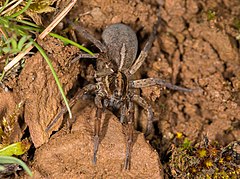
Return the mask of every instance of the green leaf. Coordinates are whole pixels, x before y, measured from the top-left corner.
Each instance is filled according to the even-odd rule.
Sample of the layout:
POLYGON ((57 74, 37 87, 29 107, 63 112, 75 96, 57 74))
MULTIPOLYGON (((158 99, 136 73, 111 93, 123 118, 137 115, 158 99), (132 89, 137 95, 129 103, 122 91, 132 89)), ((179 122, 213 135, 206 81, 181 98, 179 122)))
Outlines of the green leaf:
POLYGON ((17 48, 18 50, 22 50, 23 47, 25 42, 28 40, 28 36, 22 36, 18 43, 17 48))
POLYGON ((15 38, 11 38, 11 41, 12 49, 15 50, 17 49, 17 40, 16 42, 15 38))
POLYGON ((192 146, 191 145, 191 141, 189 139, 185 138, 183 144, 182 145, 182 149, 185 150, 190 150, 192 146))
POLYGON ((18 142, 7 146, 1 149, 0 150, 0 156, 7 156, 18 155, 16 156, 20 155, 25 154, 23 153, 27 152, 31 145, 27 140, 23 140, 22 142, 18 142))
POLYGON ((24 51, 29 47, 34 44, 32 42, 28 42, 22 50, 23 51, 24 51))
POLYGON ((9 27, 9 20, 3 17, 0 17, 0 22, 1 26, 5 27, 9 27))
POLYGON ((2 51, 6 54, 9 53, 11 49, 9 47, 5 47, 3 49, 2 47, 2 51))

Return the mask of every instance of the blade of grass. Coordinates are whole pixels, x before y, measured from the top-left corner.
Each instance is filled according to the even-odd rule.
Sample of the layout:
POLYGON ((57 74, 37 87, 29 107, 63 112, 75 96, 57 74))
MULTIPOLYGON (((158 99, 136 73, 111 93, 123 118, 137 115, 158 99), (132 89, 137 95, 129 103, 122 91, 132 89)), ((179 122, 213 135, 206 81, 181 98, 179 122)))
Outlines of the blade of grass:
POLYGON ((24 8, 17 12, 11 15, 12 16, 9 16, 13 18, 16 17, 20 15, 26 11, 30 5, 32 1, 33 0, 28 0, 27 5, 26 3, 26 7, 25 5, 24 8))
POLYGON ((15 18, 7 17, 6 16, 7 19, 13 21, 28 25, 29 26, 39 28, 39 26, 31 22, 24 20, 20 20, 15 18))
POLYGON ((14 0, 9 3, 8 6, 10 6, 12 3, 15 3, 15 4, 8 8, 8 9, 5 10, 4 12, 1 13, 1 15, 5 14, 18 6, 23 0, 14 0), (16 2, 16 3, 15 2, 16 2))
POLYGON ((0 156, 0 164, 17 164, 21 166, 28 174, 28 175, 32 177, 33 175, 31 171, 25 163, 19 159, 14 157, 8 156, 0 156))
POLYGON ((9 0, 6 0, 4 4, 0 9, 0 15, 3 15, 1 14, 3 10, 7 7, 9 0))
POLYGON ((77 43, 69 39, 54 33, 49 33, 50 36, 57 38, 61 40, 66 43, 70 44, 77 47, 78 48, 86 52, 91 55, 94 55, 93 52, 92 52, 85 47, 81 45, 80 45, 77 43))
POLYGON ((72 115, 71 110, 69 106, 68 101, 65 95, 60 82, 56 73, 54 69, 50 60, 47 55, 39 44, 38 44, 32 39, 29 40, 33 43, 33 44, 38 50, 44 58, 46 61, 53 75, 58 87, 60 92, 62 96, 66 106, 69 113, 69 117, 72 118, 72 115))
MULTIPOLYGON (((64 10, 62 11, 61 12, 61 13, 57 15, 57 16, 51 24, 40 34, 38 38, 41 39, 43 39, 47 34, 49 32, 64 18, 74 5, 77 1, 78 0, 71 0, 64 10)), ((30 47, 25 50, 25 51, 18 54, 9 64, 4 67, 5 72, 6 71, 10 70, 13 66, 21 60, 23 56, 25 56, 33 47, 34 46, 30 46, 30 47)))
MULTIPOLYGON (((77 47, 78 48, 93 56, 94 56, 94 53, 90 51, 90 50, 83 46, 69 39, 57 34, 53 33, 50 32, 49 35, 58 39, 62 41, 67 44, 70 44, 77 47)), ((19 28, 26 30, 32 30, 36 32, 40 32, 44 31, 42 29, 28 26, 22 26, 19 28)))

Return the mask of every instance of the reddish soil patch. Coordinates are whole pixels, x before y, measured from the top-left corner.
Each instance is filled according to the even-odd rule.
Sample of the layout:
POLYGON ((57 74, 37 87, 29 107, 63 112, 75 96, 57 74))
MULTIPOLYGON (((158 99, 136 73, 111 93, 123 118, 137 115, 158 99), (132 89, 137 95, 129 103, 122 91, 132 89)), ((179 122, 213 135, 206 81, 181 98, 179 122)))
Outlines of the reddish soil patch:
MULTIPOLYGON (((5 81, 5 85, 13 90, 7 94, 19 97, 24 103, 24 119, 29 128, 31 139, 36 149, 32 164, 32 168, 37 178, 76 178, 80 176, 95 178, 119 177, 130 178, 162 178, 163 170, 159 162, 159 158, 164 163, 164 155, 173 142, 173 136, 178 132, 184 133, 194 143, 200 142, 205 134, 211 142, 215 140, 224 146, 233 141, 240 140, 240 70, 239 41, 240 27, 236 25, 240 20, 240 7, 239 0, 206 1, 188 0, 143 1, 137 0, 132 1, 122 0, 111 1, 89 0, 81 0, 70 13, 69 19, 79 18, 80 24, 91 32, 99 39, 102 31, 109 24, 122 22, 129 25, 136 31, 141 49, 150 33, 157 18, 157 5, 162 2, 161 11, 161 16, 164 22, 158 32, 157 37, 146 61, 136 74, 136 78, 151 77, 165 79, 177 85, 198 90, 192 93, 166 90, 159 87, 150 87, 142 89, 140 93, 153 106, 155 119, 154 123, 155 131, 149 139, 159 155, 152 149, 144 139, 143 134, 136 132, 136 140, 133 147, 131 170, 126 172, 122 170, 125 154, 125 137, 123 127, 111 113, 106 114, 108 121, 102 122, 108 126, 101 129, 106 132, 99 147, 97 166, 92 166, 93 145, 92 136, 95 108, 92 103, 81 103, 80 108, 75 106, 74 115, 76 120, 73 124, 71 133, 64 128, 60 129, 62 117, 49 133, 45 133, 46 127, 61 108, 61 97, 48 67, 38 52, 26 61, 20 76, 5 81), (53 131, 57 131, 55 135, 50 136, 53 131)), ((77 55, 78 50, 69 46, 65 46, 57 40, 47 37, 41 44, 51 59, 66 93, 78 86, 79 80, 84 85, 93 81, 87 77, 92 66, 85 60, 73 64, 69 62, 77 55)), ((145 131, 146 111, 140 110, 138 129, 145 131)), ((5 106, 1 107, 0 111, 10 110, 7 101, 5 106)), ((80 43, 89 43, 77 34, 80 43)), ((7 93, 1 92, 0 95, 7 93)))

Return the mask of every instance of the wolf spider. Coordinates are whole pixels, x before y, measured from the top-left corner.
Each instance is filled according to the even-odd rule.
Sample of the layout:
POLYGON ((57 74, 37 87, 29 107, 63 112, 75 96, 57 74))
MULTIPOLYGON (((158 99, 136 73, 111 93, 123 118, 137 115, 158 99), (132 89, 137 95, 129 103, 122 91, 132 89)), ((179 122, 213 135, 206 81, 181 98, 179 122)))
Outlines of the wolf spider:
MULTIPOLYGON (((153 111, 150 105, 140 96, 134 93, 133 89, 157 85, 164 86, 168 88, 187 92, 191 92, 192 90, 174 85, 158 78, 150 78, 135 80, 130 80, 130 78, 141 66, 145 60, 155 38, 160 21, 160 16, 157 22, 154 26, 151 34, 143 49, 140 53, 137 59, 136 59, 138 47, 138 42, 136 34, 129 26, 120 23, 111 25, 109 26, 103 31, 102 36, 103 43, 96 39, 83 28, 80 26, 74 25, 70 23, 76 31, 77 30, 84 37, 92 42, 100 51, 100 53, 93 56, 84 53, 81 57, 92 58, 97 58, 97 62, 95 74, 96 84, 88 84, 81 89, 70 102, 71 107, 74 103, 85 94, 91 92, 95 93, 95 99, 94 99, 97 109, 94 127, 94 147, 93 162, 95 165, 97 158, 97 154, 99 143, 100 125, 102 114, 105 108, 118 111, 120 115, 120 123, 126 123, 128 131, 126 150, 126 156, 124 166, 125 169, 129 169, 130 165, 131 151, 133 140, 133 134, 134 126, 133 128, 134 114, 134 102, 147 111, 148 118, 147 127, 147 133, 149 133, 152 127, 153 111)), ((52 122, 47 128, 48 131, 62 114, 63 115, 67 111, 64 107, 56 116, 52 122)))

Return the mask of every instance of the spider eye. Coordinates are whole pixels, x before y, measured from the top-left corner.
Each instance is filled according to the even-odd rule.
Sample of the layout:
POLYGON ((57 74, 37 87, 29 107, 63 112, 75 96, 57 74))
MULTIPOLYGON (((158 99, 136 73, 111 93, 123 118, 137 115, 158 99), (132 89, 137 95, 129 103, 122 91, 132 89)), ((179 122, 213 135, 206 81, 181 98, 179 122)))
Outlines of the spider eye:
POLYGON ((116 90, 113 91, 113 95, 118 98, 121 97, 121 90, 114 89, 116 90))

